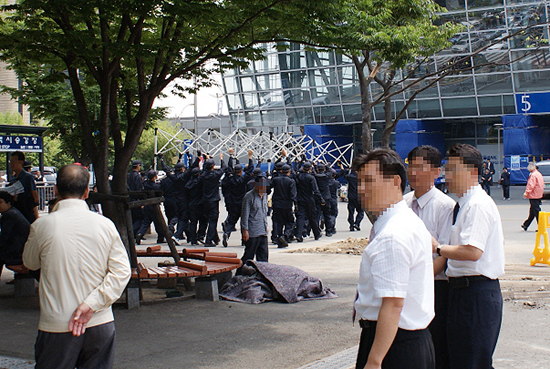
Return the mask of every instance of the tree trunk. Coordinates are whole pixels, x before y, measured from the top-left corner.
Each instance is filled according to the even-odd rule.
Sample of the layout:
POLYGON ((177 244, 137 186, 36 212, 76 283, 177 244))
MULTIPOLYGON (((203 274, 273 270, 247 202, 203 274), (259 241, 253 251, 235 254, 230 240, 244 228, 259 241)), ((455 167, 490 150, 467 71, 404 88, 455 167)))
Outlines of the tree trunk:
MULTIPOLYGON (((388 96, 384 101, 384 114, 385 120, 384 129, 382 133, 381 142, 381 147, 386 148, 390 148, 390 142, 391 134, 395 127, 393 123, 392 114, 392 104, 391 97, 388 96)), ((384 91, 385 94, 388 95, 390 91, 384 91)))
POLYGON ((360 89, 361 101, 362 125, 361 136, 362 148, 362 152, 366 153, 372 149, 371 119, 371 112, 370 95, 368 87, 370 83, 371 79, 367 77, 364 71, 365 64, 360 62, 358 58, 354 55, 353 59, 358 75, 360 89))

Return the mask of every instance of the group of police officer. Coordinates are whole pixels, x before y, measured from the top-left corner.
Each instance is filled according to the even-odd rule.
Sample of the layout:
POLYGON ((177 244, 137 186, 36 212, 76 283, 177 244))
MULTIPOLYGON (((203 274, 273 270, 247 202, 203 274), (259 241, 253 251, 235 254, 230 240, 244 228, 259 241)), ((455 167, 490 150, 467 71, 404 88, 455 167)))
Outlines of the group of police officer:
MULTIPOLYGON (((220 154, 220 166, 217 170, 212 156, 199 152, 194 158, 188 151, 187 156, 188 167, 180 160, 173 168, 169 167, 159 154, 161 169, 166 172, 166 177, 157 184, 158 173, 154 170, 148 170, 142 179, 142 163, 138 160, 133 161, 128 180, 128 191, 162 190, 165 200, 164 207, 173 239, 178 243, 185 239, 192 245, 202 244, 212 248, 221 242, 227 248, 229 238, 241 216, 241 206, 245 194, 254 189, 254 181, 257 176, 264 176, 269 180, 268 193, 272 193, 270 211, 273 224, 271 238, 272 242, 282 249, 294 240, 301 242, 312 232, 316 240, 320 238, 322 228, 328 238, 336 233, 336 220, 338 213, 338 191, 340 187, 339 176, 348 181, 348 221, 350 231, 360 230, 360 225, 364 215, 357 193, 357 174, 339 163, 338 171, 323 163, 312 164, 305 157, 291 158, 283 148, 272 169, 269 161, 265 174, 261 167, 261 157, 254 165, 252 149, 248 151, 248 164, 243 166, 234 155, 234 149, 229 149, 227 165, 224 161, 224 154, 220 154), (220 186, 228 216, 222 223, 223 237, 220 241, 217 226, 219 216, 220 186)), ((134 235, 138 245, 149 225, 154 222, 159 244, 165 241, 165 236, 155 218, 153 208, 133 209, 134 235)))

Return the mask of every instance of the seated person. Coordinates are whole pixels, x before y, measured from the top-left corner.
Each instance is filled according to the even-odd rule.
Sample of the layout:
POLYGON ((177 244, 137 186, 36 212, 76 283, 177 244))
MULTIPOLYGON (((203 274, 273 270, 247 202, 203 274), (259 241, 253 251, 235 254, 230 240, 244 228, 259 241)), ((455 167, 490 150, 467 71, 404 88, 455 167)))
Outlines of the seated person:
POLYGON ((0 275, 4 265, 21 265, 23 249, 28 237, 30 229, 30 223, 17 208, 13 207, 14 199, 12 195, 4 191, 0 191, 0 212, 2 215, 0 219, 0 275))

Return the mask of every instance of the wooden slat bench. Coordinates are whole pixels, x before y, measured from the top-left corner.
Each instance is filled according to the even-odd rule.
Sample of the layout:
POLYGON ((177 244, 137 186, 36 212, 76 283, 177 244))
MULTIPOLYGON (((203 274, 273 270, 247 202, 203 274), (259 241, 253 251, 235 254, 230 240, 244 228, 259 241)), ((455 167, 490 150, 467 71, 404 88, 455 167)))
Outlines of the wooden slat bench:
MULTIPOLYGON (((186 278, 195 277, 195 294, 198 299, 205 299, 213 301, 219 300, 218 289, 219 284, 223 285, 232 275, 232 271, 240 267, 242 263, 235 253, 212 252, 208 249, 183 249, 177 253, 184 259, 197 259, 193 262, 181 260, 174 266, 146 267, 143 263, 139 263, 132 273, 132 278, 141 280, 142 279, 186 278)), ((136 250, 138 257, 158 257, 171 256, 170 251, 164 250, 159 246, 154 246, 144 250, 136 250)))
POLYGON ((32 296, 36 295, 35 278, 30 274, 28 269, 23 265, 6 265, 6 268, 14 272, 14 293, 15 297, 19 297, 32 296))

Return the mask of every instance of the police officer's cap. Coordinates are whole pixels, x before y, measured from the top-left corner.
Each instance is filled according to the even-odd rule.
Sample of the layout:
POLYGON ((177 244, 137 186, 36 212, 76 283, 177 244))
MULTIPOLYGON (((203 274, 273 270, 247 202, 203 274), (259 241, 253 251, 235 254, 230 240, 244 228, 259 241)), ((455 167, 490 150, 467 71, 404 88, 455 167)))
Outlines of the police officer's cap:
POLYGON ((243 171, 242 170, 242 165, 240 164, 236 164, 234 167, 234 171, 237 172, 243 171))
POLYGON ((285 164, 281 167, 281 171, 284 173, 286 173, 290 172, 291 168, 290 165, 286 164, 285 164))
POLYGON ((176 163, 175 168, 176 170, 180 170, 181 168, 185 168, 185 164, 181 162, 177 162, 179 163, 176 163))
POLYGON ((135 160, 132 162, 132 166, 135 167, 139 166, 137 165, 142 165, 142 162, 139 160, 135 160))
POLYGON ((23 168, 31 168, 32 166, 31 162, 29 160, 25 160, 23 166, 23 168))
POLYGON ((279 170, 283 167, 284 163, 282 162, 276 162, 275 165, 275 169, 279 170))
POLYGON ((255 168, 253 171, 253 175, 256 176, 261 175, 262 173, 262 169, 260 168, 255 168))
POLYGON ((207 170, 211 169, 212 168, 216 165, 215 164, 214 160, 210 159, 209 159, 205 161, 204 166, 207 170))
POLYGON ((306 170, 308 170, 312 168, 312 164, 310 162, 306 162, 303 164, 303 168, 306 170))
POLYGON ((157 171, 153 170, 149 170, 147 174, 148 178, 151 179, 152 179, 158 175, 157 171))
POLYGON ((325 165, 323 164, 319 164, 317 167, 317 171, 322 172, 326 171, 325 170, 325 165))
POLYGON ((191 172, 192 175, 195 176, 199 174, 200 174, 201 170, 198 168, 196 167, 192 169, 191 172))

